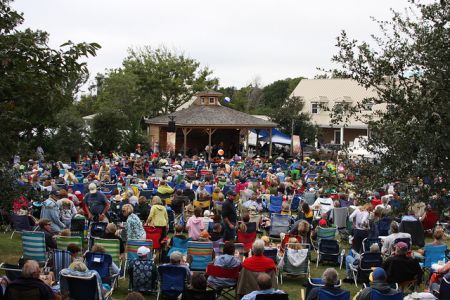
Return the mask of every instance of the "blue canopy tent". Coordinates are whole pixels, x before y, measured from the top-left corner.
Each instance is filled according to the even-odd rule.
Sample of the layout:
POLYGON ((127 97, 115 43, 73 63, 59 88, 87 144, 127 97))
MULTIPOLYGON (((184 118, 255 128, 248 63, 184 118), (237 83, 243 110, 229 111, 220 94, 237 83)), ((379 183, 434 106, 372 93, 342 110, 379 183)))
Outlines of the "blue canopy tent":
MULTIPOLYGON (((272 143, 282 144, 289 145, 291 144, 291 138, 290 136, 285 134, 274 128, 272 128, 272 143)), ((259 140, 262 141, 268 142, 269 136, 269 132, 265 129, 261 129, 259 132, 259 140)), ((255 142, 256 140, 256 133, 255 129, 250 131, 255 135, 255 142)))

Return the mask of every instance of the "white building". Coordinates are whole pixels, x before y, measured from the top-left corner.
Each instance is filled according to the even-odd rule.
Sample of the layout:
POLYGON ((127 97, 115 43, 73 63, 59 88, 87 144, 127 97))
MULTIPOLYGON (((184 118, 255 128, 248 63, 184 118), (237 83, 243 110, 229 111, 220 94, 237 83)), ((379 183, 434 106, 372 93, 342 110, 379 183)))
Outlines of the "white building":
MULTIPOLYGON (((311 114, 311 121, 316 125, 322 129, 322 135, 319 141, 326 144, 331 143, 336 144, 340 144, 352 142, 357 136, 367 136, 369 132, 368 126, 363 122, 354 117, 350 118, 345 124, 331 124, 331 113, 335 105, 349 104, 353 106, 362 103, 362 99, 378 97, 375 91, 366 89, 358 84, 355 80, 349 79, 302 79, 292 93, 291 96, 300 97, 305 103, 303 112, 311 114)), ((382 109, 381 105, 366 105, 360 110, 361 115, 371 115, 374 110, 382 109)))

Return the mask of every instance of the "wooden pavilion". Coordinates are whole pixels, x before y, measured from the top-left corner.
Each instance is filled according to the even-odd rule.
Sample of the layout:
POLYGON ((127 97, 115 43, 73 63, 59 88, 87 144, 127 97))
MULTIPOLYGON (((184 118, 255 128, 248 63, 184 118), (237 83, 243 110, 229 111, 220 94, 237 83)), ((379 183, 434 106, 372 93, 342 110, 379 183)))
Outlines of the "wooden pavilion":
MULTIPOLYGON (((270 134, 269 140, 272 139, 272 128, 276 128, 277 124, 253 116, 221 105, 219 101, 223 94, 213 91, 196 93, 196 98, 192 104, 187 108, 175 112, 169 115, 160 116, 145 120, 148 127, 149 142, 152 148, 161 151, 170 151, 183 152, 185 156, 189 152, 193 153, 207 150, 209 158, 217 153, 211 153, 212 146, 216 144, 216 149, 221 149, 230 156, 235 153, 239 153, 239 147, 246 139, 248 144, 249 129, 255 129, 258 134, 260 129, 267 129, 270 134), (169 122, 173 120, 176 124, 175 133, 169 133, 169 122)), ((272 144, 269 142, 269 158, 272 153, 272 144)))

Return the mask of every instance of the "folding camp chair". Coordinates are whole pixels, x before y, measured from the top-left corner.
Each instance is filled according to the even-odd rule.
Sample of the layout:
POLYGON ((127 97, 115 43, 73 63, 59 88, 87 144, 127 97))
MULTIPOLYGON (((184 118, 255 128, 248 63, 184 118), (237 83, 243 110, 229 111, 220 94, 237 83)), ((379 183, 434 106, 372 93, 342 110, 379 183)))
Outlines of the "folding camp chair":
POLYGON ((129 278, 129 290, 134 291, 147 293, 153 291, 152 281, 153 282, 152 278, 153 260, 151 259, 144 260, 140 259, 136 259, 129 262, 128 268, 129 278))
POLYGON ((171 241, 172 245, 169 250, 167 254, 167 257, 171 257, 169 256, 175 251, 177 251, 186 256, 187 254, 188 242, 191 241, 191 238, 184 238, 184 239, 174 236, 173 236, 171 241))
POLYGON ((4 297, 2 292, 2 299, 9 300, 23 299, 32 300, 40 300, 41 298, 41 293, 38 287, 34 287, 26 288, 26 289, 22 286, 17 285, 11 282, 5 292, 5 293, 4 297))
POLYGON ((381 267, 383 261, 381 253, 364 252, 361 255, 359 263, 357 266, 351 265, 350 264, 350 268, 352 272, 355 285, 357 288, 357 282, 361 282, 365 283, 369 282, 369 276, 373 269, 377 267, 381 267))
POLYGON ((448 276, 444 276, 441 281, 441 283, 439 287, 438 295, 439 299, 450 299, 450 279, 448 279, 448 276))
POLYGON ((263 255, 273 260, 276 265, 277 263, 277 259, 278 249, 276 248, 266 248, 268 249, 264 249, 263 255))
POLYGON ((5 263, 1 263, 0 266, 0 270, 4 271, 6 276, 10 282, 11 282, 21 277, 22 273, 22 268, 18 265, 9 264, 5 263))
POLYGON ((240 266, 233 268, 227 268, 216 266, 212 263, 207 265, 206 273, 208 276, 212 276, 222 278, 231 279, 235 279, 236 283, 234 285, 218 286, 209 284, 210 287, 214 289, 221 298, 230 299, 236 299, 236 291, 237 281, 239 277, 239 273, 242 267, 240 266))
POLYGON ((91 222, 88 232, 88 248, 89 250, 92 246, 95 238, 103 238, 105 234, 107 223, 101 222, 91 222))
POLYGON ((23 258, 35 260, 41 264, 46 265, 47 261, 46 248, 45 238, 45 234, 42 232, 23 231, 22 234, 23 258))
POLYGON ((411 242, 412 245, 416 245, 420 247, 424 247, 425 243, 424 231, 422 223, 418 220, 416 221, 402 221, 399 226, 399 231, 402 232, 410 233, 412 238, 411 242))
MULTIPOLYGON (((83 276, 70 275, 63 271, 61 273, 61 281, 64 281, 61 286, 62 288, 61 292, 65 294, 68 293, 69 299, 74 300, 102 300, 102 286, 98 283, 97 278, 94 273, 87 277, 83 276)), ((112 292, 110 292, 103 298, 107 299, 111 299, 112 292)))
POLYGON ((55 276, 56 282, 60 282, 60 271, 66 268, 68 268, 71 263, 71 255, 69 251, 63 250, 55 249, 53 253, 53 269, 55 276))
MULTIPOLYGON (((245 251, 244 244, 242 243, 234 243, 235 249, 239 254, 239 257, 242 262, 245 256, 245 251)), ((222 255, 223 254, 224 242, 220 242, 219 244, 219 248, 218 255, 222 255)))
POLYGON ((283 200, 283 197, 281 196, 275 196, 271 195, 270 197, 269 212, 270 213, 280 213, 281 211, 282 204, 283 200))
POLYGON ((142 196, 146 198, 147 200, 152 199, 153 195, 153 189, 144 189, 146 190, 141 190, 140 192, 140 196, 142 196))
POLYGON ((165 240, 161 240, 162 234, 162 227, 145 226, 144 225, 144 229, 146 233, 146 240, 152 240, 153 244, 153 249, 157 252, 159 257, 161 256, 162 244, 165 244, 165 240))
POLYGON ((71 226, 70 228, 71 232, 71 236, 78 236, 82 238, 82 239, 86 238, 87 224, 86 219, 84 216, 80 215, 76 215, 71 221, 71 226))
POLYGON ((346 227, 347 229, 348 212, 348 208, 346 207, 337 207, 332 209, 331 213, 331 217, 333 221, 333 225, 337 228, 341 236, 341 240, 347 238, 349 233, 347 232, 346 227))
POLYGON ((281 259, 282 263, 279 264, 279 269, 280 283, 283 284, 283 274, 295 276, 307 275, 309 278, 310 270, 310 253, 309 244, 301 244, 302 249, 294 249, 298 244, 290 244, 288 243, 281 259), (292 264, 291 260, 296 262, 292 264))
POLYGON ((212 261, 213 247, 212 242, 204 242, 188 241, 188 256, 191 260, 190 265, 190 269, 194 271, 205 271, 208 264, 212 261))
POLYGON ((299 205, 301 200, 301 196, 299 195, 294 195, 294 198, 293 196, 290 206, 291 213, 292 212, 298 211, 299 205))
POLYGON ((257 235, 256 228, 256 223, 252 222, 249 222, 245 224, 247 228, 246 232, 241 232, 239 229, 237 232, 237 242, 239 243, 243 243, 244 245, 244 250, 247 254, 251 249, 253 244, 256 239, 257 235))
POLYGON ((77 236, 57 236, 56 239, 57 249, 62 250, 67 250, 67 246, 70 244, 73 244, 77 245, 80 249, 83 249, 83 242, 81 237, 77 236))
POLYGON ((138 248, 142 246, 144 246, 150 249, 147 259, 150 260, 154 257, 152 257, 152 252, 153 244, 152 240, 129 240, 127 241, 126 250, 126 255, 125 268, 123 269, 127 270, 128 266, 131 261, 139 259, 137 252, 138 248))
POLYGON ((340 264, 340 268, 342 268, 342 264, 345 251, 340 252, 340 248, 337 240, 329 239, 321 239, 318 244, 316 268, 317 267, 318 267, 319 262, 326 261, 335 263, 340 264))
POLYGON ((365 238, 364 240, 363 238, 362 244, 363 252, 369 252, 370 250, 370 246, 373 244, 378 244, 380 250, 382 247, 382 242, 381 238, 365 238))
POLYGON ((397 293, 389 295, 383 294, 378 290, 376 289, 372 289, 370 297, 371 300, 403 300, 403 293, 400 291, 397 292, 397 293))
POLYGON ((336 235, 337 229, 334 227, 323 227, 317 226, 316 229, 316 238, 314 241, 313 237, 313 233, 311 230, 311 240, 312 244, 316 250, 318 247, 318 243, 321 241, 319 240, 328 239, 326 240, 330 239, 334 240, 336 239, 336 235))
POLYGON ((280 239, 280 233, 286 233, 289 231, 290 223, 290 215, 272 214, 271 219, 271 225, 269 233, 269 236, 276 239, 280 239))
POLYGON ((111 268, 113 260, 112 256, 110 254, 106 253, 87 252, 85 256, 86 260, 86 265, 89 270, 93 270, 97 271, 102 279, 102 282, 109 284, 112 289, 115 285, 119 274, 111 274, 111 268))
POLYGON ((157 300, 159 300, 161 295, 162 295, 171 299, 177 298, 185 290, 188 270, 182 266, 172 265, 160 265, 158 268, 158 272, 159 278, 158 282, 159 286, 158 289, 157 300))
POLYGON ((17 215, 13 213, 10 214, 10 218, 12 225, 12 227, 13 231, 10 238, 12 239, 14 234, 17 232, 29 231, 33 231, 33 227, 30 224, 28 215, 17 215))
POLYGON ((390 225, 392 220, 388 217, 384 217, 380 219, 377 224, 379 236, 388 236, 389 234, 390 225))
POLYGON ((337 294, 333 294, 333 293, 327 290, 320 288, 318 292, 318 299, 323 300, 350 300, 350 291, 345 290, 337 294))
POLYGON ((116 264, 121 271, 120 273, 122 274, 122 265, 120 257, 120 241, 117 239, 109 239, 95 238, 94 240, 94 244, 100 245, 104 247, 107 253, 112 257, 112 261, 116 264))
MULTIPOLYGON (((308 278, 308 280, 306 284, 306 298, 311 290, 314 288, 318 287, 319 288, 324 287, 325 285, 321 278, 308 278)), ((342 283, 340 280, 334 287, 337 288, 341 287, 342 283)))
POLYGON ((431 268, 432 265, 439 262, 440 261, 446 262, 447 260, 447 245, 434 245, 426 244, 424 248, 424 259, 423 268, 431 268))
POLYGON ((273 294, 260 294, 256 295, 255 300, 289 300, 289 295, 285 293, 275 293, 273 294))

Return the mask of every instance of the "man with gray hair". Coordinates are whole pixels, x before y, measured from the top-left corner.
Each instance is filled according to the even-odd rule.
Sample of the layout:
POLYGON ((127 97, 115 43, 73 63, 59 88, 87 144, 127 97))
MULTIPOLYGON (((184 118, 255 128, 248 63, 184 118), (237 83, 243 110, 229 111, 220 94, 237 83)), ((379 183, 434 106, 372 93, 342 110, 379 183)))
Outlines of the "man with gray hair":
POLYGON ((22 269, 22 275, 17 279, 9 284, 6 289, 4 299, 18 299, 23 298, 25 291, 29 296, 32 292, 32 290, 36 290, 36 295, 40 295, 38 299, 43 300, 52 300, 56 298, 50 287, 40 279, 40 268, 38 262, 34 260, 28 260, 24 265, 22 269))
POLYGON ((263 255, 264 251, 264 241, 258 238, 253 244, 251 253, 251 257, 245 259, 242 265, 247 270, 254 272, 266 272, 272 270, 276 270, 276 266, 274 262, 271 258, 266 257, 263 255))
POLYGON ((259 288, 259 290, 254 291, 244 296, 241 300, 255 300, 257 296, 257 295, 264 294, 285 294, 285 292, 284 291, 272 288, 272 281, 271 276, 266 273, 262 273, 257 276, 257 281, 259 288))
POLYGON ((384 239, 382 248, 381 250, 382 254, 387 256, 391 255, 392 249, 393 251, 394 241, 399 238, 407 238, 411 239, 411 235, 408 233, 403 232, 399 232, 399 225, 396 221, 392 221, 390 225, 390 235, 389 235, 384 239))
POLYGON ((318 294, 320 289, 323 289, 336 295, 345 291, 339 287, 336 287, 337 284, 339 284, 339 280, 337 271, 333 268, 327 268, 323 273, 322 277, 322 281, 324 285, 323 287, 317 287, 313 288, 307 296, 307 300, 318 300, 318 294))
POLYGON ((181 268, 185 268, 186 269, 187 277, 187 281, 190 282, 191 277, 191 273, 189 268, 187 264, 183 262, 183 256, 180 251, 175 251, 171 253, 170 258, 170 263, 168 264, 163 264, 166 265, 177 266, 181 268))

